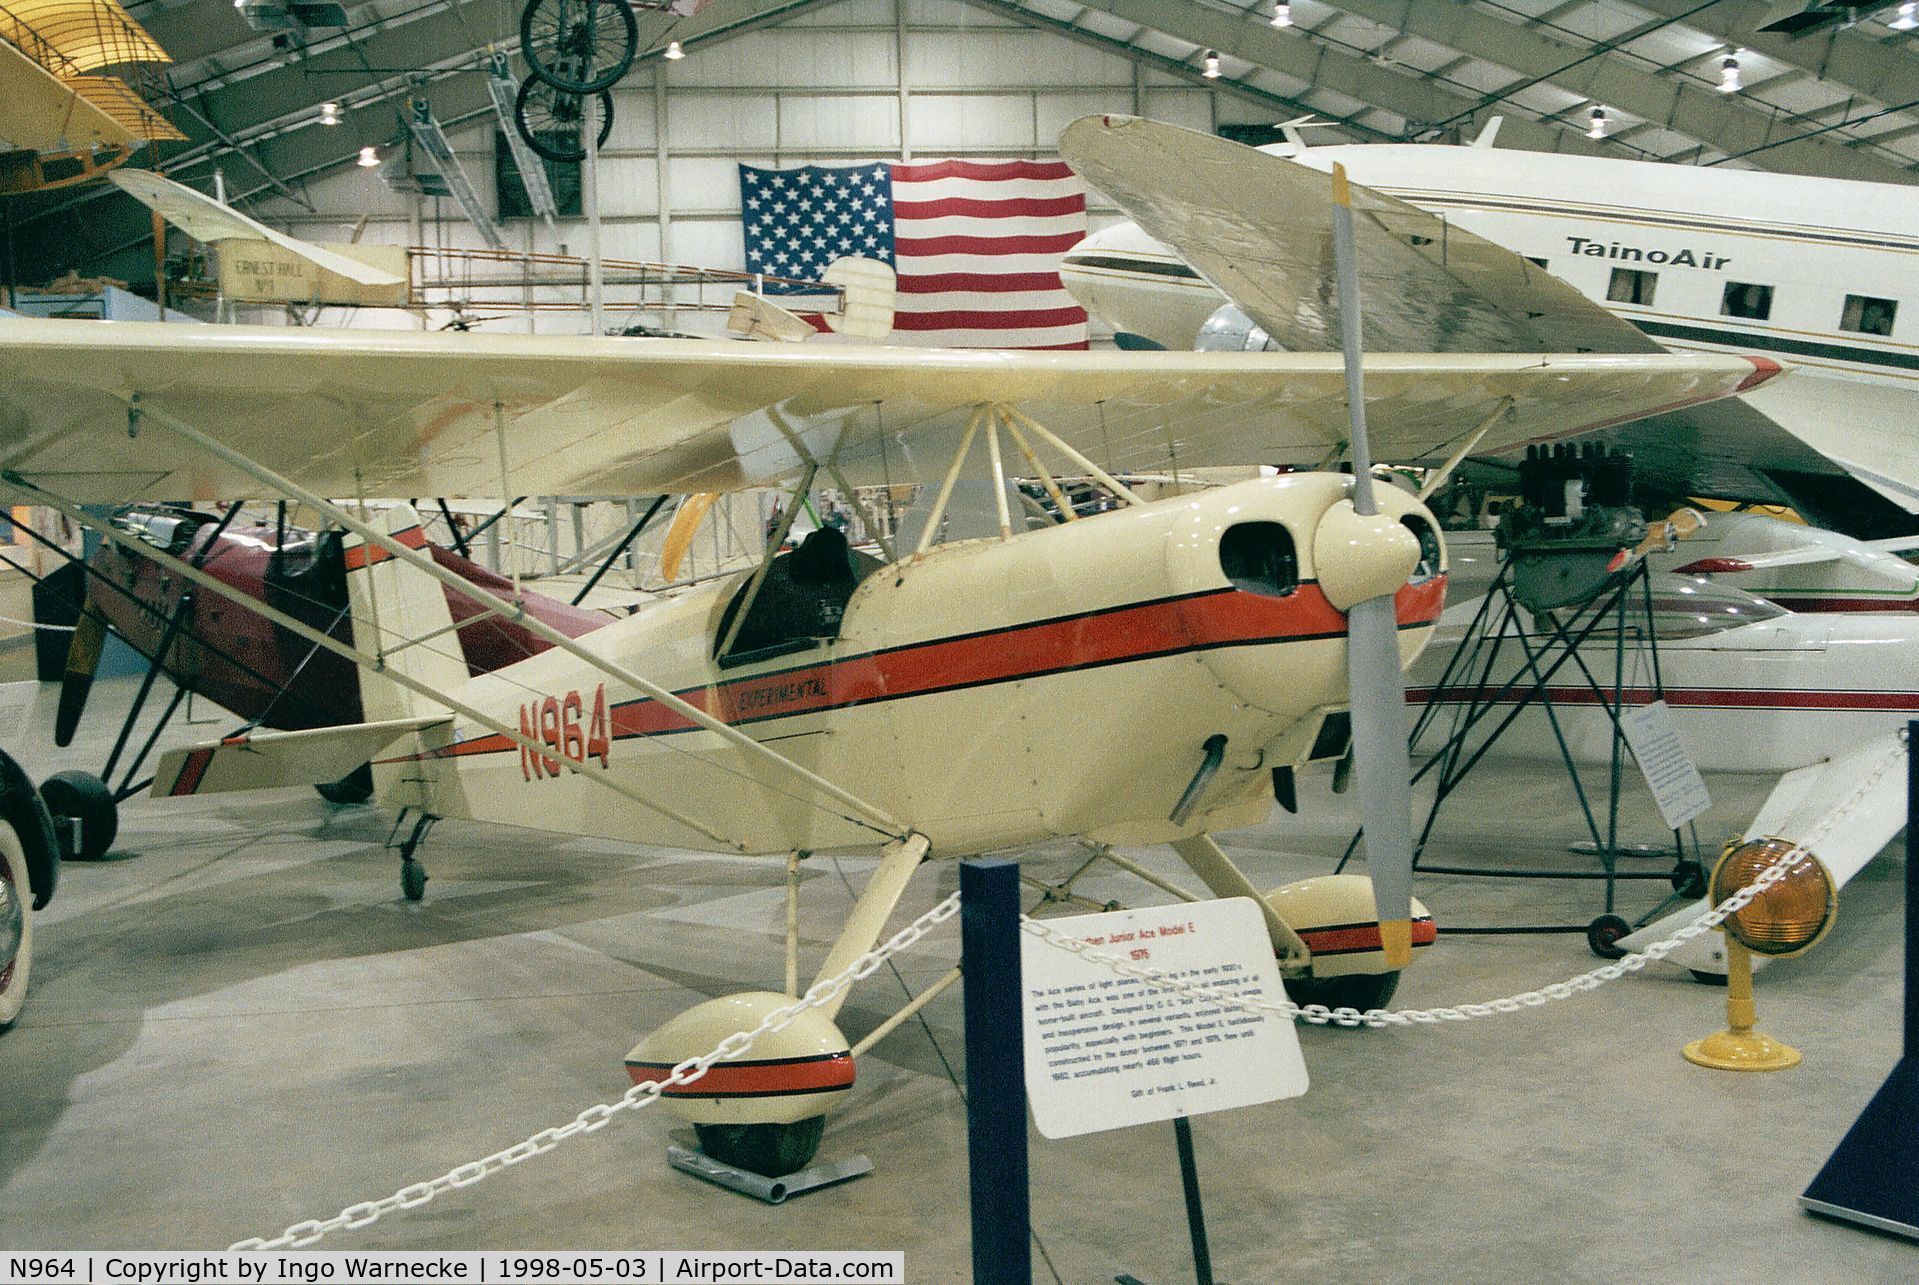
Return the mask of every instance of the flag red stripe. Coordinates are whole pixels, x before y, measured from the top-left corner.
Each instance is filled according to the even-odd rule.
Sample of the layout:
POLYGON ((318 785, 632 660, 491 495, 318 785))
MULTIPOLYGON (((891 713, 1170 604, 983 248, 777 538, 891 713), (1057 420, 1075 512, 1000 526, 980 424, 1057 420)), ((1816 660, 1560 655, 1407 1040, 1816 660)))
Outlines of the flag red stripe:
POLYGON ((967 236, 959 235, 922 238, 897 237, 895 248, 896 258, 909 258, 916 255, 958 254, 992 255, 1006 253, 1064 253, 1086 237, 1082 230, 1047 236, 967 236))
POLYGON ((1008 178, 1065 179, 1073 177, 1075 173, 1062 161, 1045 162, 1026 160, 978 161, 944 160, 924 163, 894 163, 891 167, 894 181, 922 182, 954 177, 989 180, 1008 178))
POLYGON ((1017 329, 1080 324, 1088 320, 1085 311, 1077 307, 1047 309, 992 311, 950 311, 896 314, 894 321, 895 329, 903 331, 931 331, 961 329, 1017 329))
POLYGON ((985 198, 951 197, 922 201, 895 201, 893 206, 896 219, 972 216, 986 218, 1020 216, 1053 216, 1084 213, 1086 207, 1083 193, 1069 196, 1050 198, 985 198))
POLYGON ((897 292, 904 294, 927 294, 957 291, 1038 291, 1063 289, 1058 272, 1003 273, 978 272, 946 273, 907 276, 898 279, 897 292))

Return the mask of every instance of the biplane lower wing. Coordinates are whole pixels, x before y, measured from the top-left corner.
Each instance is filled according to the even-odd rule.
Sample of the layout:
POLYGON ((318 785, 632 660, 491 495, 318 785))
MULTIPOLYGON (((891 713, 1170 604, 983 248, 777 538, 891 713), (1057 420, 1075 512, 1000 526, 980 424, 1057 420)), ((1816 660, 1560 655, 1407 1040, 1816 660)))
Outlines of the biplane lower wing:
MULTIPOLYGON (((1344 375, 1338 353, 1009 352, 544 336, 0 320, 0 471, 83 503, 270 495, 261 467, 323 495, 645 494, 726 491, 774 483, 832 459, 852 484, 938 480, 969 417, 988 403, 1013 403, 1100 466, 1124 471, 1235 464, 1316 465, 1340 453, 1347 431, 1344 375)), ((1576 434, 1745 391, 1779 372, 1765 359, 1697 354, 1514 356, 1382 354, 1365 358, 1375 456, 1400 463, 1440 459, 1483 427, 1482 453, 1576 434)))
POLYGON ((229 737, 219 741, 172 749, 160 757, 151 792, 157 798, 323 784, 339 780, 403 737, 434 728, 451 726, 451 715, 438 715, 281 733, 229 737))

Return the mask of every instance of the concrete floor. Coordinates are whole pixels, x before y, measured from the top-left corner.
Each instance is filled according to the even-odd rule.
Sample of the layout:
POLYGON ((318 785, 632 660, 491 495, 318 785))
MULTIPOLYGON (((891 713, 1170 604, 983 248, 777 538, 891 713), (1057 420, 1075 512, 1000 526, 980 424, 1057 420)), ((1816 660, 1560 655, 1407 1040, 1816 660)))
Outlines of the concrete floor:
MULTIPOLYGON (((402 902, 385 810, 329 807, 307 792, 127 804, 114 861, 71 866, 37 929, 32 997, 0 1048, 0 1247, 209 1248, 334 1211, 503 1147, 623 1091, 622 1054, 649 1028, 709 995, 781 985, 782 865, 445 822, 423 852, 432 877, 424 904, 402 902)), ((1723 1025, 1723 994, 1678 975, 1631 977, 1573 1001, 1469 1024, 1396 1031, 1301 1030, 1314 1088, 1302 1099, 1196 1119, 1197 1151, 1218 1280, 1900 1281, 1919 1278, 1919 1245, 1805 1216, 1795 1200, 1896 1059, 1901 957, 1898 852, 1889 852, 1847 890, 1839 928, 1815 953, 1761 975, 1761 1026, 1805 1051, 1804 1067, 1772 1076, 1708 1073, 1682 1061, 1680 1046, 1723 1025)), ((969 1265, 960 993, 954 989, 864 1058, 849 1104, 830 1124, 823 1156, 870 1155, 872 1176, 768 1208, 669 1170, 663 1148, 691 1133, 655 1108, 419 1210, 327 1239, 326 1247, 900 1248, 913 1281, 965 1281, 969 1265)), ((1031 1137, 1036 1281, 1192 1280, 1171 1127, 1159 1125, 1056 1142, 1031 1137)), ((1560 845, 1575 837, 1564 777, 1529 769, 1482 780, 1440 829, 1434 859, 1572 864, 1560 845)), ((1579 937, 1444 938, 1399 990, 1402 1007, 1496 998, 1592 967, 1579 937)), ((1353 822, 1349 802, 1309 782, 1303 813, 1227 839, 1262 886, 1326 870, 1353 822)), ((1595 886, 1426 877, 1418 889, 1445 923, 1587 920, 1600 909, 1595 886)), ((98 766, 131 684, 105 683, 73 752, 50 750, 51 690, 0 686, 0 731, 36 778, 63 766, 98 766)), ((841 1024, 855 1040, 957 958, 955 922, 855 991, 841 1024)), ((817 859, 805 868, 803 969, 819 961, 870 861, 817 859)), ((1766 784, 1718 779, 1713 837, 1749 815, 1766 784)), ((941 862, 919 873, 895 921, 903 923, 956 886, 957 867, 941 862)), ((1116 872, 1095 890, 1141 903, 1165 897, 1116 872)), ((1065 849, 1029 855, 1029 870, 1058 877, 1071 859, 1065 849)), ((200 705, 204 724, 169 735, 211 738, 229 727, 200 705)), ((1623 908, 1650 909, 1643 884, 1623 908)), ((1171 874, 1171 854, 1140 854, 1171 874)))

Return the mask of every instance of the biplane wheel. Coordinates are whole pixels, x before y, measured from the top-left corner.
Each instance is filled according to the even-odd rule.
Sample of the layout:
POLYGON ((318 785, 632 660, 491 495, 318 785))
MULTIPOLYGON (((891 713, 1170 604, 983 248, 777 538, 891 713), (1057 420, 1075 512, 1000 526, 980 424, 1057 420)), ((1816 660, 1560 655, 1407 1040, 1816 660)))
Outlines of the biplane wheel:
POLYGON ((401 887, 406 900, 412 902, 419 902, 423 898, 428 876, 423 864, 411 858, 403 859, 401 870, 401 887))
POLYGON ((1622 939, 1632 933, 1633 927, 1626 919, 1614 914, 1603 914, 1592 921, 1587 927, 1586 934, 1589 947, 1596 956, 1606 959, 1621 959, 1629 952, 1616 944, 1622 939))
POLYGON ((522 52, 535 77, 569 93, 582 94, 610 88, 630 67, 638 51, 637 20, 625 0, 528 0, 521 15, 522 52))
POLYGON ((315 785, 316 792, 328 803, 339 805, 354 805, 367 803, 373 795, 373 782, 370 764, 363 764, 337 781, 315 785))
POLYGON ((1681 861, 1675 865, 1670 877, 1671 886, 1678 895, 1688 898, 1698 898, 1705 894, 1707 886, 1706 872, 1702 864, 1696 861, 1681 861))
POLYGON ((70 852, 62 844, 62 855, 67 859, 87 861, 99 860, 107 854, 117 834, 117 804, 111 791, 99 777, 85 771, 69 770, 50 776, 40 787, 41 796, 51 816, 70 818, 78 823, 77 843, 70 852))
POLYGON ((1384 1008, 1394 995, 1401 976, 1399 970, 1375 974, 1350 974, 1325 978, 1300 977, 1283 979, 1283 984, 1289 998, 1297 1005, 1322 1004, 1329 1008, 1350 1007, 1362 1012, 1375 1008, 1384 1008))
POLYGON ((0 821, 0 1031, 10 1027, 24 1003, 32 954, 32 895, 26 857, 18 835, 10 824, 0 821))
MULTIPOLYGON (((586 158, 586 149, 582 137, 584 117, 583 96, 559 89, 533 78, 529 78, 520 86, 515 105, 515 125, 521 136, 540 156, 558 163, 578 163, 586 158)), ((604 147, 613 126, 613 104, 611 94, 601 90, 599 97, 598 125, 596 147, 604 147)))
POLYGON ((792 1123, 776 1124, 694 1124, 701 1151, 716 1161, 767 1177, 781 1177, 804 1168, 816 1155, 822 1138, 826 1116, 818 1115, 792 1123))

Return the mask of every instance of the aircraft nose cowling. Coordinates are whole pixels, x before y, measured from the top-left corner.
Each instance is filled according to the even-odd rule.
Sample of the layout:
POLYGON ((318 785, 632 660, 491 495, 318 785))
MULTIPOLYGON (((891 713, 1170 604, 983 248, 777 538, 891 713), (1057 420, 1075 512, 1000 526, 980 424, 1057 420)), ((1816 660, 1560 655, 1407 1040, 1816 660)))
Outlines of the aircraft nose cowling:
POLYGON ((1388 510, 1369 516, 1359 514, 1350 500, 1340 500, 1325 512, 1313 531, 1313 560, 1322 592, 1333 607, 1344 612, 1357 603, 1397 592, 1410 578, 1421 558, 1420 541, 1397 514, 1388 510))

